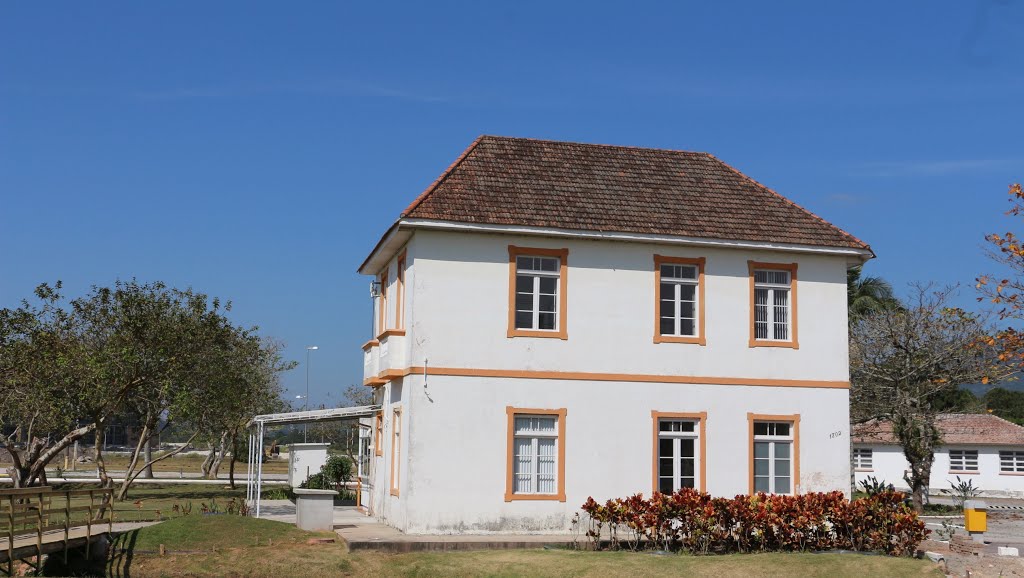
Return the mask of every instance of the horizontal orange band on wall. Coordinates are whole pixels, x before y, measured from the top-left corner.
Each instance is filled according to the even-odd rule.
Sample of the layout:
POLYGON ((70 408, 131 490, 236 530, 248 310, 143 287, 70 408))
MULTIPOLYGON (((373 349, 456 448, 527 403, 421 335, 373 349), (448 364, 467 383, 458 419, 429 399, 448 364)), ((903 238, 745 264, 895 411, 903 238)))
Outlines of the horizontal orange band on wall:
MULTIPOLYGON (((822 388, 835 389, 849 389, 850 385, 847 381, 791 380, 695 376, 606 373, 523 370, 429 367, 428 371, 429 375, 468 377, 481 377, 572 380, 687 384, 756 386, 822 388)), ((424 372, 424 367, 414 366, 403 370, 389 370, 380 374, 378 378, 389 379, 415 374, 421 376, 424 372)))

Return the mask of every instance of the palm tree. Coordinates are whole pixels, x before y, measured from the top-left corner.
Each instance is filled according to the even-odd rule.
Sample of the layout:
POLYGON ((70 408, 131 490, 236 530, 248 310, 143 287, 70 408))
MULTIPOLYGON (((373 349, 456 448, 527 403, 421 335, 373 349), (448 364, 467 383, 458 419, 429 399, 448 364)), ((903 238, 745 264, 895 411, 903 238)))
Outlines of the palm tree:
POLYGON ((847 270, 848 305, 849 317, 851 322, 872 312, 900 305, 894 294, 892 287, 887 281, 880 277, 872 276, 862 277, 862 266, 857 266, 847 270))

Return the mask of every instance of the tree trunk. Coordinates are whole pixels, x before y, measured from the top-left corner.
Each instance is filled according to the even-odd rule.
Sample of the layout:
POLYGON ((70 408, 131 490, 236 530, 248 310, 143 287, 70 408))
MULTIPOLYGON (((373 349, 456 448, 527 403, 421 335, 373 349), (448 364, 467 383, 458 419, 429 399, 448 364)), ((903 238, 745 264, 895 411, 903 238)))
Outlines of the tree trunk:
POLYGON ((144 460, 147 465, 143 469, 142 477, 148 479, 153 479, 154 477, 152 466, 152 447, 151 445, 152 437, 147 442, 144 448, 143 455, 144 460))
POLYGON ((239 454, 238 441, 238 437, 237 433, 232 433, 230 443, 231 451, 229 465, 229 484, 231 489, 235 489, 236 486, 235 481, 235 468, 236 458, 239 454))
POLYGON ((106 488, 110 486, 111 482, 106 469, 102 453, 104 433, 105 433, 105 426, 98 426, 95 431, 96 431, 94 446, 95 461, 101 488, 106 488))
POLYGON ((219 469, 227 453, 228 431, 223 432, 218 445, 216 457, 211 467, 210 478, 213 479, 217 479, 219 474, 219 469))
POLYGON ((216 447, 211 443, 207 441, 208 449, 208 453, 204 461, 201 466, 201 474, 204 479, 208 479, 213 462, 216 456, 216 447))

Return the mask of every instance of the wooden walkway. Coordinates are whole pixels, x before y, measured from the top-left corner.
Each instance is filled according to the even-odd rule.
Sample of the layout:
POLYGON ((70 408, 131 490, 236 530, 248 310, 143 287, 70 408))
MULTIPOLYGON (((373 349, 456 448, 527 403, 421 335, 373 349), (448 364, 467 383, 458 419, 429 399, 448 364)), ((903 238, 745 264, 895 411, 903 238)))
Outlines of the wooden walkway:
POLYGON ((16 570, 15 563, 21 559, 39 570, 43 556, 63 551, 66 561, 68 549, 85 546, 88 555, 93 543, 102 537, 110 534, 113 526, 112 489, 93 489, 56 491, 49 487, 34 487, 0 491, 0 564, 5 563, 8 576, 13 576, 16 570))

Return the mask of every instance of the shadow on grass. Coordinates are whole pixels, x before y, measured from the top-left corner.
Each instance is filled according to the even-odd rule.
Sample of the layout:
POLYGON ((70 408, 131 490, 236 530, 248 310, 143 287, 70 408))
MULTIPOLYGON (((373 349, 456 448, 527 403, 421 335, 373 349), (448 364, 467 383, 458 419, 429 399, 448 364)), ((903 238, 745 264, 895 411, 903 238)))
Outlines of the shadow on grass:
POLYGON ((42 576, 104 577, 130 578, 131 570, 138 530, 133 530, 118 535, 111 540, 107 535, 100 536, 88 549, 84 546, 67 550, 66 562, 64 554, 56 553, 48 556, 41 569, 42 576))

